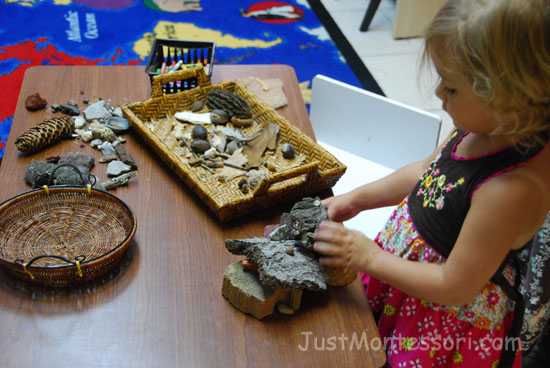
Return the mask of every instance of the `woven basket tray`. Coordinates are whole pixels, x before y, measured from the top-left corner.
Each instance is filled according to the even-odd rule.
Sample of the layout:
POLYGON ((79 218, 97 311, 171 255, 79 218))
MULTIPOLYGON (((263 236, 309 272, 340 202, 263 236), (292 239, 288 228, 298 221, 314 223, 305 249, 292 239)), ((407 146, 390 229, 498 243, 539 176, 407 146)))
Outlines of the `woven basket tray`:
POLYGON ((116 265, 133 238, 136 230, 136 218, 132 211, 123 201, 111 194, 96 189, 68 186, 45 187, 20 194, 0 204, 0 265, 17 277, 37 284, 49 286, 67 286, 91 280, 107 272, 116 265))
MULTIPOLYGON (((212 86, 201 67, 153 77, 151 99, 122 106, 123 113, 133 123, 133 128, 160 157, 206 204, 220 220, 225 221, 286 201, 297 199, 332 187, 345 172, 346 167, 332 155, 267 105, 248 92, 245 87, 233 81, 212 86), (238 186, 238 178, 224 183, 203 168, 191 166, 185 156, 186 148, 180 146, 180 142, 171 136, 172 124, 164 117, 171 117, 177 112, 191 109, 191 104, 197 100, 206 101, 207 92, 215 88, 233 92, 246 100, 251 106, 253 118, 261 126, 273 122, 280 126, 278 142, 289 143, 299 152, 306 156, 305 163, 293 168, 275 172, 262 181, 253 191, 243 194, 238 186), (162 85, 174 80, 188 79, 197 77, 200 87, 178 93, 166 95, 162 94, 162 85), (152 130, 146 123, 164 119, 152 130)), ((242 132, 248 136, 252 136, 251 130, 248 135, 245 127, 242 132)))

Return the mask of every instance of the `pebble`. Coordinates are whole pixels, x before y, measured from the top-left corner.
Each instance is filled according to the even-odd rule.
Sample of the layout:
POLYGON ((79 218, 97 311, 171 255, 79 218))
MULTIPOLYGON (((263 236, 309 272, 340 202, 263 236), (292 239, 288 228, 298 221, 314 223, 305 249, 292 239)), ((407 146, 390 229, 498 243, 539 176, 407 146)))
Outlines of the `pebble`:
POLYGON ((106 172, 107 175, 111 177, 118 176, 122 174, 126 173, 132 170, 131 166, 128 165, 118 160, 114 160, 116 161, 111 161, 108 165, 106 172))
POLYGON ((106 103, 103 99, 99 101, 94 103, 88 106, 83 112, 83 114, 86 120, 101 119, 107 119, 112 116, 106 107, 106 103))
POLYGON ((278 303, 277 306, 278 311, 283 314, 288 315, 290 315, 294 313, 294 311, 291 307, 284 303, 278 303))
POLYGON ((204 103, 202 101, 198 100, 199 101, 195 101, 191 106, 191 111, 193 112, 197 112, 203 109, 204 105, 204 103))
POLYGON ((73 118, 75 129, 81 129, 85 126, 87 122, 85 118, 81 116, 74 116, 73 118))

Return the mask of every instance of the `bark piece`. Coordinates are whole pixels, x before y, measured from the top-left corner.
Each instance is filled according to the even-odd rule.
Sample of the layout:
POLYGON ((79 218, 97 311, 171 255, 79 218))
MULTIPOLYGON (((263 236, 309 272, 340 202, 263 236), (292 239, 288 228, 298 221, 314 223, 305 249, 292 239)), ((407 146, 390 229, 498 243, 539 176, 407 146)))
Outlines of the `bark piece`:
POLYGON ((262 285, 256 273, 245 270, 240 261, 229 265, 224 273, 224 278, 222 286, 222 295, 236 308, 242 312, 249 314, 260 320, 269 315, 273 314, 275 306, 280 302, 284 303, 294 310, 298 309, 301 302, 302 290, 277 288, 272 288, 262 285))
POLYGON ((327 276, 324 269, 319 263, 317 259, 311 251, 299 246, 298 242, 294 240, 278 241, 273 241, 268 238, 254 238, 250 239, 228 239, 225 243, 227 249, 233 254, 244 255, 254 263, 258 265, 259 278, 263 285, 274 288, 284 288, 305 289, 317 291, 325 290, 327 286, 326 281, 327 276), (287 254, 287 248, 294 247, 294 255, 287 254))

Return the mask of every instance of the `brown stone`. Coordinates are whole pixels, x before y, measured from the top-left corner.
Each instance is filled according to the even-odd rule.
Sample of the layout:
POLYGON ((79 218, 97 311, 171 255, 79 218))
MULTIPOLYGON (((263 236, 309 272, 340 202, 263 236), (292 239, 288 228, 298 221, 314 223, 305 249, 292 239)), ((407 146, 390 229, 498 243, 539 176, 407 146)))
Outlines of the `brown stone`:
POLYGON ((42 109, 46 107, 47 106, 47 102, 45 99, 41 98, 38 92, 37 92, 25 98, 25 106, 27 110, 34 111, 42 109))

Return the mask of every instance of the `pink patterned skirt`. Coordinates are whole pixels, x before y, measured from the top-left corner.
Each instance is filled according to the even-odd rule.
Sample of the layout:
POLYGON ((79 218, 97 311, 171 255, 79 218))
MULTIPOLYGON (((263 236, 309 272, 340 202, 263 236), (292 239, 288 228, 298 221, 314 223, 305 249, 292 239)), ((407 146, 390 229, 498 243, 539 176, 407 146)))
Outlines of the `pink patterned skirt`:
MULTIPOLYGON (((491 282, 487 283, 481 292, 470 303, 460 306, 448 306, 432 303, 407 295, 385 283, 362 273, 361 277, 366 288, 366 295, 373 311, 380 312, 378 327, 383 343, 388 355, 388 362, 393 367, 498 367, 500 360, 501 352, 507 345, 510 349, 515 344, 517 351, 514 367, 521 367, 521 354, 518 340, 507 337, 513 321, 514 302, 507 297, 500 287, 491 282)), ((408 212, 407 200, 404 200, 394 212, 375 240, 384 250, 408 260, 444 264, 446 260, 427 244, 419 235, 415 229, 408 212)), ((508 277, 514 278, 509 269, 508 277)))

